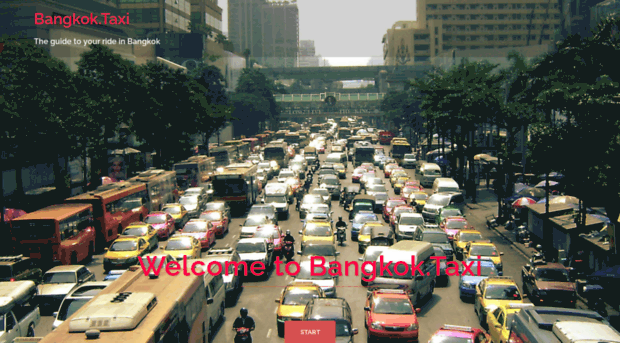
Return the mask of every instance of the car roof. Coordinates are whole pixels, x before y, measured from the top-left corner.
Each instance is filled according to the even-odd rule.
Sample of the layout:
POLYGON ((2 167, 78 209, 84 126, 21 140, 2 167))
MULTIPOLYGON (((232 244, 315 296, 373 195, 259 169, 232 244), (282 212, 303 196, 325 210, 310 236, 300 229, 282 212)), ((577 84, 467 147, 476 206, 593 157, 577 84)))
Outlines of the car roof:
POLYGON ((244 239, 239 239, 238 243, 265 243, 265 240, 262 238, 242 238, 244 239))
POLYGON ((54 267, 46 272, 46 274, 48 273, 61 272, 75 272, 82 268, 86 267, 85 266, 79 265, 61 265, 63 266, 58 266, 54 267))
POLYGON ((312 304, 310 313, 310 317, 318 317, 334 319, 346 319, 344 309, 348 304, 345 299, 337 298, 313 298, 309 304, 312 304))
POLYGON ((488 277, 486 280, 487 285, 491 284, 498 285, 517 285, 516 281, 511 277, 509 276, 498 276, 494 277, 488 277))
POLYGON ((481 234, 481 232, 477 230, 467 229, 464 229, 460 230, 460 232, 461 234, 466 233, 474 233, 481 234))

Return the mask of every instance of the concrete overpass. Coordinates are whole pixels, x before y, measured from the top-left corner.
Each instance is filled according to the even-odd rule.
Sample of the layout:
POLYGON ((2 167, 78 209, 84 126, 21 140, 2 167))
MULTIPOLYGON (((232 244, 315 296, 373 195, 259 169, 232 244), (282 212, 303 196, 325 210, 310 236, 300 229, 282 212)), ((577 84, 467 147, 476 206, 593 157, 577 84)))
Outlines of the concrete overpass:
POLYGON ((281 109, 280 114, 282 119, 287 119, 310 118, 315 122, 319 122, 324 120, 324 118, 335 118, 348 116, 372 117, 378 120, 383 114, 380 109, 382 100, 386 94, 380 93, 331 93, 312 94, 275 94, 274 96, 281 109), (333 102, 327 101, 331 97, 333 102))

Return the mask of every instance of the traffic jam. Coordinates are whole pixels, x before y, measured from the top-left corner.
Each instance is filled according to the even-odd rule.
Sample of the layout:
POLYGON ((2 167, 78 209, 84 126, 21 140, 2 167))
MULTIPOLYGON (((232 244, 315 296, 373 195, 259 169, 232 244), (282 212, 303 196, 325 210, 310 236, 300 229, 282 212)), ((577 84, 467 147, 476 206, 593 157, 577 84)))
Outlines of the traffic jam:
POLYGON ((307 337, 331 342, 427 342, 431 343, 620 342, 620 334, 610 326, 602 312, 577 308, 576 284, 564 264, 547 261, 541 254, 528 258, 490 228, 499 224, 474 211, 459 184, 437 163, 424 161, 406 138, 368 125, 360 118, 344 118, 321 124, 281 122, 282 130, 227 142, 210 148, 208 156, 198 154, 175 164, 171 171, 151 169, 125 180, 110 180, 95 190, 66 199, 65 203, 22 214, 11 221, 12 239, 19 248, 10 256, 0 257, 0 305, 2 313, 0 342, 38 341, 47 342, 95 340, 153 342, 266 342, 297 341, 307 337))

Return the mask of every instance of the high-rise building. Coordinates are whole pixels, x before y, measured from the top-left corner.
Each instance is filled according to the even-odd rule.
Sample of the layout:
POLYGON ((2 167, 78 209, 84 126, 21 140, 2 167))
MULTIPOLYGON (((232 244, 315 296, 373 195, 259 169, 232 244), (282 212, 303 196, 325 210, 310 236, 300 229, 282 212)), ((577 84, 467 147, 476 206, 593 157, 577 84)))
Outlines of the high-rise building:
POLYGON ((297 61, 299 42, 299 12, 296 2, 291 2, 273 1, 263 5, 262 11, 262 22, 261 22, 263 37, 263 55, 259 62, 265 66, 276 67, 297 67, 297 61))
POLYGON ((236 52, 243 53, 246 49, 250 50, 250 56, 263 66, 285 66, 292 67, 297 65, 299 37, 299 11, 295 2, 290 2, 258 0, 229 0, 228 9, 229 16, 228 33, 236 52))
POLYGON ((300 40, 299 43, 299 67, 318 67, 320 63, 320 57, 316 55, 315 48, 313 40, 300 40))
POLYGON ((233 44, 235 52, 243 53, 248 49, 252 57, 258 61, 263 54, 262 9, 263 5, 267 4, 266 0, 228 0, 228 38, 233 44))
POLYGON ((191 8, 190 0, 115 0, 111 1, 107 0, 97 0, 100 2, 113 5, 119 8, 124 12, 129 14, 129 19, 132 24, 136 26, 138 35, 144 37, 151 33, 185 33, 189 32, 191 8))
POLYGON ((560 28, 560 7, 557 0, 417 0, 417 20, 396 22, 383 38, 385 65, 408 65, 422 63, 430 63, 431 59, 445 51, 491 49, 547 44, 552 43, 555 31, 560 28))
POLYGON ((223 34, 222 19, 222 8, 218 6, 217 0, 190 0, 191 4, 191 20, 201 23, 203 23, 209 27, 213 30, 215 34, 223 34))

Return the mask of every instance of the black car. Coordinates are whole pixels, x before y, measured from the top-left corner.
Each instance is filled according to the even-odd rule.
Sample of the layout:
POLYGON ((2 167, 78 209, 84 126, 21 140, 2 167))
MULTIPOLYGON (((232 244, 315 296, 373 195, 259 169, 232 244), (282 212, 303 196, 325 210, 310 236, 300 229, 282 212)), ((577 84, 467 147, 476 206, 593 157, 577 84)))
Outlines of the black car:
POLYGON ((24 257, 21 255, 16 256, 8 256, 0 257, 0 281, 23 281, 28 280, 33 281, 38 285, 41 281, 44 274, 37 264, 35 260, 33 260, 28 257, 24 257))
POLYGON ((352 313, 349 304, 345 299, 339 298, 313 298, 307 304, 301 321, 336 321, 336 343, 351 343, 355 340, 353 336, 358 334, 359 330, 356 328, 352 328, 352 313))

